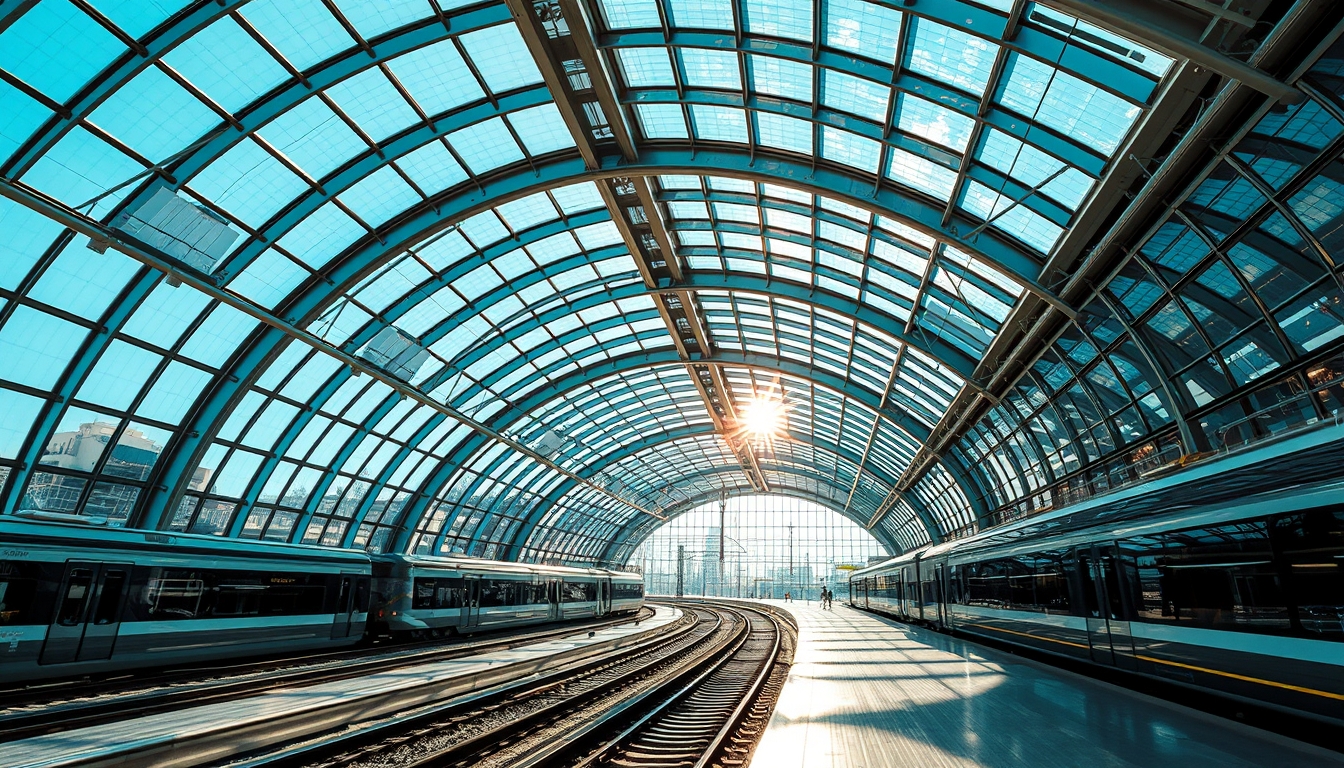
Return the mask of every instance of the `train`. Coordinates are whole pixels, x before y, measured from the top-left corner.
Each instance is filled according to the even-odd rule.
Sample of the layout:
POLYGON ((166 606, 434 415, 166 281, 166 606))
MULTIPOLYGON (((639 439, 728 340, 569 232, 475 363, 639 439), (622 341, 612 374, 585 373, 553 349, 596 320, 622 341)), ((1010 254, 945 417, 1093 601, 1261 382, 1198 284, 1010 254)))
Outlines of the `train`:
POLYGON ((149 667, 181 666, 233 658, 280 655, 346 647, 377 637, 428 638, 636 612, 643 606, 643 579, 637 574, 599 569, 555 567, 452 557, 406 556, 200 535, 103 527, 67 515, 0 515, 0 681, 7 684, 114 673, 149 667))
POLYGON ((1243 499, 1237 502, 1139 514, 1124 510, 1060 510, 914 551, 850 573, 848 601, 852 606, 945 631, 1163 681, 1235 701, 1338 725, 1344 724, 1344 503, 1344 483, 1243 499))

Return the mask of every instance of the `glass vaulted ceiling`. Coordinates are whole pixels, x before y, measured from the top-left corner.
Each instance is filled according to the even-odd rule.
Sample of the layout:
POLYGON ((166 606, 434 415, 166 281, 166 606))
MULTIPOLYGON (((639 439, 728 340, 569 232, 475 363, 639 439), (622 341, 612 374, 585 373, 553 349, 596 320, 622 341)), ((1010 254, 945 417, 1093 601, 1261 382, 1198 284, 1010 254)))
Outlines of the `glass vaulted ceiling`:
POLYGON ((1333 405, 1329 354, 1340 334, 1335 196, 1341 125, 1339 57, 1328 55, 1301 82, 1304 104, 1265 114, 996 408, 913 482, 901 482, 1023 296, 1051 297, 1039 271, 1140 125, 1156 112, 1175 63, 1154 50, 1035 3, 942 1, 903 8, 857 0, 594 1, 578 19, 546 11, 548 36, 583 35, 600 61, 569 60, 571 88, 608 87, 616 116, 579 104, 606 132, 581 131, 507 4, 336 0, 145 2, 44 0, 0 7, 0 442, 0 512, 34 509, 107 518, 115 524, 337 546, 574 562, 620 562, 661 521, 710 499, 762 490, 817 501, 868 525, 888 547, 907 550, 1010 514, 1046 490, 1171 442, 1176 420, 1199 420, 1221 439, 1244 426, 1270 388, 1327 393, 1302 402, 1315 418, 1333 405), (83 220, 117 225, 163 190, 205 210, 237 236, 209 273, 201 291, 65 228, 83 220), (620 209, 582 154, 627 129, 637 153, 623 162, 648 185, 647 207, 620 209), (784 400, 787 421, 773 444, 743 451, 724 416, 764 393, 784 400), (352 365, 392 326, 426 351, 416 368, 396 377, 352 365), (678 277, 652 282, 630 220, 665 230, 678 277), (696 328, 703 348, 688 357, 677 322, 696 328))

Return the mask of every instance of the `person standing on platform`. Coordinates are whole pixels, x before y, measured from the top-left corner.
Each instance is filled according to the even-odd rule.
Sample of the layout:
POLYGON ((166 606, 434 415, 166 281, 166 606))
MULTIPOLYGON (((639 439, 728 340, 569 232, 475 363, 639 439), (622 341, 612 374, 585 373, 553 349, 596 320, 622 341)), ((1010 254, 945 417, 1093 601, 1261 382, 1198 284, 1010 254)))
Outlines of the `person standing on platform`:
POLYGON ((791 602, 791 596, 790 592, 786 591, 784 597, 784 602, 791 602))

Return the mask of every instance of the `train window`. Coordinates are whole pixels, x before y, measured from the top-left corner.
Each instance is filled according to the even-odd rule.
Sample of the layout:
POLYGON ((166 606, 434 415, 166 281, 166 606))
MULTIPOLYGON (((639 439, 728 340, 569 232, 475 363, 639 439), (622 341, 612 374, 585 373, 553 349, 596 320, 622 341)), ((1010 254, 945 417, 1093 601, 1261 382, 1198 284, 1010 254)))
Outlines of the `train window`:
POLYGON ((57 623, 63 626, 74 626, 82 623, 89 591, 92 585, 92 571, 85 568, 77 568, 71 570, 67 583, 66 592, 57 613, 57 623))
POLYGON ((1280 517, 1274 521, 1272 532, 1290 582, 1290 592, 1296 607, 1301 629, 1310 636, 1325 639, 1344 640, 1344 511, 1319 510, 1280 517))
POLYGON ((231 617, 259 615, 262 611, 264 594, 269 591, 260 574, 232 573, 225 572, 218 575, 214 589, 214 599, 209 611, 212 616, 227 616, 231 617))
POLYGON ((643 597, 644 587, 643 583, 615 583, 613 586, 613 598, 622 600, 637 599, 643 597))
POLYGON ((561 589, 563 602, 588 602, 595 601, 597 592, 595 583, 564 582, 561 589))
POLYGON ((414 590, 412 608, 421 610, 442 609, 454 609, 461 608, 464 604, 463 591, 463 578, 447 578, 437 579, 420 577, 414 580, 414 590))
POLYGON ((1048 613, 1068 613, 1070 609, 1068 574, 1065 564, 1066 552, 1061 550, 1032 553, 966 565, 958 569, 962 578, 953 577, 953 584, 964 583, 964 600, 965 604, 1048 613))
POLYGON ((1285 589, 1275 564, 1265 521, 1254 521, 1138 537, 1120 543, 1125 556, 1133 558, 1139 582, 1139 604, 1136 608, 1139 620, 1223 630, 1281 634, 1292 630, 1285 589))
POLYGON ((358 613, 365 613, 369 611, 370 605, 370 579, 367 577, 357 577, 356 584, 354 611, 358 613))
POLYGON ((435 600, 435 591, 436 583, 434 579, 416 578, 414 581, 412 608, 418 610, 433 609, 435 600))
POLYGON ((151 617, 157 619, 196 618, 204 590, 204 583, 200 578, 150 578, 147 600, 151 617))
POLYGON ((547 586, 545 582, 540 583, 520 584, 521 591, 523 596, 522 604, 531 605, 540 605, 549 603, 547 595, 547 586))
POLYGON ((47 624, 51 618, 50 608, 53 602, 50 597, 57 587, 48 580, 48 597, 41 602, 47 609, 44 615, 38 615, 34 609, 39 605, 37 599, 40 583, 40 574, 39 567, 31 564, 0 561, 0 626, 47 624))
POLYGON ((517 596, 516 583, 511 581, 488 579, 481 580, 479 603, 479 607, 499 607, 517 605, 517 596))
POLYGON ((93 623, 97 625, 106 625, 118 621, 117 611, 121 604, 121 600, 127 580, 127 573, 123 570, 116 569, 105 572, 102 590, 95 608, 93 623))

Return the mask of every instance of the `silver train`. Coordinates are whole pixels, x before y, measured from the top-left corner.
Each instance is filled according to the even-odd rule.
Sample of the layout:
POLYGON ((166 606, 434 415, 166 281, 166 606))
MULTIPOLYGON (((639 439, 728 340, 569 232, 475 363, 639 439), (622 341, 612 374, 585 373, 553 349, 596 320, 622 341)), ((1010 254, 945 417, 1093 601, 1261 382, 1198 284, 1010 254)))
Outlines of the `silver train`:
POLYGON ((182 534, 105 528, 76 522, 0 515, 0 681, 6 684, 263 655, 274 655, 354 645, 376 630, 406 636, 425 636, 536 624, 638 610, 643 604, 643 581, 635 574, 446 558, 370 556, 363 552, 182 534), (534 604, 538 584, 543 594, 556 596, 555 606, 534 604))
POLYGON ((643 604, 643 577, 627 572, 508 563, 464 558, 436 558, 380 555, 374 557, 372 631, 418 638, 601 616, 638 611, 643 604))
POLYGON ((1194 508, 1137 519, 1116 520, 1070 511, 1045 514, 964 539, 925 548, 850 574, 850 604, 901 619, 1170 682, 1233 699, 1337 724, 1344 722, 1344 511, 1338 486, 1256 499, 1218 508, 1194 508))

